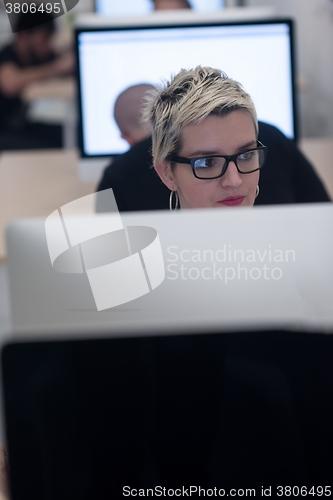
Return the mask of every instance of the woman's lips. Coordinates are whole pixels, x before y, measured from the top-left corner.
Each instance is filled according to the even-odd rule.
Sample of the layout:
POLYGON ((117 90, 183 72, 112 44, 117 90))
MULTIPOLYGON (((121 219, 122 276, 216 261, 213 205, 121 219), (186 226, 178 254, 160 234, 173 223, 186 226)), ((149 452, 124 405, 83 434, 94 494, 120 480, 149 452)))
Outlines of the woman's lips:
POLYGON ((221 204, 228 206, 233 206, 240 205, 244 199, 246 197, 242 196, 231 196, 233 197, 228 197, 224 199, 219 201, 218 203, 221 204))

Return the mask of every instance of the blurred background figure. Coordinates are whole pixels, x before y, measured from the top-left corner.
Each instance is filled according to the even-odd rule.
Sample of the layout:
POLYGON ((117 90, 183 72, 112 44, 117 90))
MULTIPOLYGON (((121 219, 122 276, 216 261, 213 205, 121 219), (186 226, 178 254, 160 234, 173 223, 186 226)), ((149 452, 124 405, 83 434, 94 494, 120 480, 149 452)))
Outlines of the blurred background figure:
POLYGON ((22 93, 27 86, 44 79, 70 74, 74 66, 74 56, 69 51, 57 57, 52 47, 52 38, 55 31, 55 25, 52 15, 44 12, 22 14, 18 17, 17 26, 18 32, 10 45, 5 46, 0 52, 0 150, 13 149, 56 148, 62 146, 62 129, 61 125, 34 123, 30 123, 27 117, 27 107, 22 98, 22 93), (37 24, 38 20, 38 26, 29 28, 33 23, 37 24))
POLYGON ((165 10, 186 9, 190 9, 192 8, 188 0, 153 0, 154 8, 154 10, 165 10))
POLYGON ((149 134, 141 121, 142 111, 145 101, 144 99, 147 92, 155 88, 149 84, 138 84, 128 88, 121 93, 116 100, 114 108, 114 117, 119 129, 121 133, 121 137, 128 142, 131 147, 149 136, 149 134))
MULTIPOLYGON (((142 210, 162 204, 160 190, 156 188, 156 184, 164 191, 168 190, 159 179, 155 171, 152 167, 151 146, 151 139, 150 132, 141 121, 143 109, 145 105, 145 95, 155 88, 149 84, 140 84, 129 87, 120 94, 116 100, 114 108, 114 117, 120 131, 121 137, 127 141, 131 147, 127 152, 116 157, 105 170, 101 181, 98 187, 98 192, 109 188, 113 189, 119 211, 126 211, 129 207, 138 207, 142 210), (128 198, 132 200, 128 205, 128 198)), ((97 211, 105 211, 102 207, 97 205, 97 211)))

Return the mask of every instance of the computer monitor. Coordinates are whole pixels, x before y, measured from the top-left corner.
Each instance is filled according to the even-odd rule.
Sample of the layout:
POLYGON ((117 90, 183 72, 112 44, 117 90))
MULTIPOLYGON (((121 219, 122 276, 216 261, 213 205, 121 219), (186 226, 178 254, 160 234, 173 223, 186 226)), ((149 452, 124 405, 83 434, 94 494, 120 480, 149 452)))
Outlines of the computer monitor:
POLYGON ((274 125, 290 138, 297 137, 295 99, 293 44, 293 23, 289 20, 266 20, 241 22, 204 21, 199 22, 200 16, 181 24, 149 24, 143 25, 127 24, 116 24, 112 27, 80 27, 76 29, 76 40, 78 64, 77 68, 78 74, 79 141, 82 157, 90 159, 115 155, 123 153, 128 149, 128 144, 121 137, 113 116, 113 109, 117 96, 129 86, 141 83, 157 84, 184 68, 206 65, 222 69, 231 77, 241 82, 254 100, 260 120, 274 125))
MULTIPOLYGON (((110 0, 95 0, 95 9, 97 14, 111 16, 142 15, 147 14, 153 10, 153 4, 152 0, 124 0, 121 2, 110 2, 110 0)), ((224 0, 190 0, 190 4, 193 10, 199 12, 214 12, 224 7, 224 0)))
MULTIPOLYGON (((115 219, 122 224, 124 229, 112 230, 111 224, 104 233, 105 224, 109 224, 108 214, 88 215, 72 219, 75 201, 61 207, 64 227, 57 217, 46 219, 24 219, 12 222, 7 229, 7 254, 14 334, 43 331, 74 329, 82 334, 83 329, 101 329, 118 331, 122 328, 156 327, 163 329, 208 327, 221 330, 291 326, 295 328, 308 326, 323 331, 333 328, 333 265, 332 204, 282 205, 256 208, 181 210, 177 213, 167 211, 123 213, 115 219), (139 240, 147 232, 148 242, 138 245, 132 238, 132 231, 138 231, 139 240), (124 239, 125 228, 129 239, 128 250, 124 239), (81 243, 77 243, 77 230, 82 235, 81 243), (79 265, 81 252, 84 259, 83 266, 79 265), (161 247, 153 236, 156 230, 161 247)), ((76 209, 81 208, 88 196, 77 200, 76 209)))
POLYGON ((86 340, 16 342, 6 346, 2 354, 7 438, 12 496, 12 500, 79 500, 100 500, 139 497, 151 498, 190 497, 276 498, 305 496, 329 496, 333 469, 332 426, 333 337, 329 335, 273 330, 232 333, 210 333, 203 329, 195 334, 183 334, 175 329, 172 335, 161 335, 158 330, 148 337, 143 330, 139 336, 125 335, 113 330, 114 338, 97 339, 94 329, 86 340))

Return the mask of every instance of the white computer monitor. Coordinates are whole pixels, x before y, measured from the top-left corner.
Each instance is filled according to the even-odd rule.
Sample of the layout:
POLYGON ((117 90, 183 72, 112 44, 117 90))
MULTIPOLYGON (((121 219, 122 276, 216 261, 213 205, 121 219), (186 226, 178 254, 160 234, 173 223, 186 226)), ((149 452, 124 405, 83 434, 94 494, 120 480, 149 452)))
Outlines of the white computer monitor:
MULTIPOLYGON (((29 330, 34 332, 54 329, 58 331, 73 328, 82 333, 83 329, 106 330, 149 328, 168 330, 175 328, 200 328, 225 330, 264 327, 308 327, 322 329, 333 329, 333 267, 332 204, 284 205, 252 208, 197 210, 135 212, 118 215, 129 236, 129 256, 120 230, 112 231, 113 222, 105 238, 101 231, 111 214, 94 214, 71 218, 74 206, 72 202, 60 208, 64 222, 57 225, 57 219, 50 218, 46 226, 44 218, 14 221, 7 229, 7 242, 9 277, 14 331, 19 332, 29 330), (135 239, 143 232, 157 232, 161 250, 152 246, 153 239, 142 245, 137 245, 132 238, 132 231, 137 231, 135 239), (119 267, 121 274, 113 274, 113 262, 119 267), (96 277, 103 277, 100 294, 96 277), (50 224, 53 220, 55 225, 50 240, 50 224), (94 261, 87 257, 89 250, 94 261), (85 264, 80 267, 81 255, 85 264), (142 273, 142 261, 146 270, 142 273), (64 239, 64 226, 67 232, 64 239)), ((81 208, 90 195, 76 201, 81 208)))
POLYGON ((222 69, 231 77, 241 82, 254 100, 260 120, 276 125, 288 138, 296 138, 295 99, 293 50, 293 25, 291 20, 230 21, 199 20, 200 16, 182 24, 173 23, 161 25, 150 20, 150 24, 115 24, 111 27, 81 27, 76 29, 76 39, 78 63, 79 139, 82 158, 96 158, 124 153, 128 148, 128 144, 121 137, 113 116, 113 110, 116 98, 123 90, 132 85, 142 83, 156 84, 176 73, 182 68, 190 68, 199 65, 206 65, 222 69))

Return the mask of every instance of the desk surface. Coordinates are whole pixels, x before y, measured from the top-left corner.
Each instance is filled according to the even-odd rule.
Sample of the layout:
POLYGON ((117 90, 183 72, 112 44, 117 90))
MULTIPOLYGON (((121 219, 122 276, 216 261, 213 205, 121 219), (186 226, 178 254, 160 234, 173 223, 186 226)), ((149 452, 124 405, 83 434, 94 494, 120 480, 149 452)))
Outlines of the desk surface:
POLYGON ((333 201, 333 138, 326 138, 322 139, 314 138, 312 139, 303 139, 300 143, 300 148, 313 165, 324 183, 331 198, 333 201))
POLYGON ((66 77, 66 78, 48 79, 40 82, 36 82, 27 86, 23 92, 23 99, 27 102, 31 102, 37 99, 45 98, 50 99, 58 99, 68 101, 68 100, 72 101, 75 96, 75 82, 74 78, 70 77, 66 77))
POLYGON ((11 221, 18 218, 46 216, 64 204, 95 191, 96 183, 84 183, 79 180, 78 173, 78 157, 76 151, 54 150, 55 151, 11 152, 6 152, 0 156, 0 262, 5 256, 5 249, 4 234, 6 225, 11 221))
MULTIPOLYGON (((76 151, 60 150, 55 151, 9 152, 0 155, 0 261, 5 259, 5 251, 4 234, 6 225, 11 221, 18 218, 30 217, 47 216, 60 206, 78 198, 94 192, 96 188, 96 183, 85 183, 80 180, 78 174, 78 157, 76 151)), ((333 139, 309 139, 301 141, 300 148, 314 165, 333 199, 333 139)))

